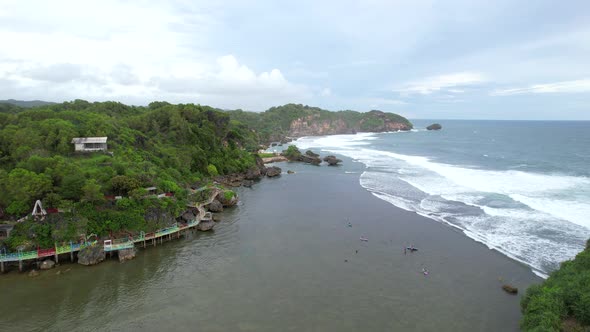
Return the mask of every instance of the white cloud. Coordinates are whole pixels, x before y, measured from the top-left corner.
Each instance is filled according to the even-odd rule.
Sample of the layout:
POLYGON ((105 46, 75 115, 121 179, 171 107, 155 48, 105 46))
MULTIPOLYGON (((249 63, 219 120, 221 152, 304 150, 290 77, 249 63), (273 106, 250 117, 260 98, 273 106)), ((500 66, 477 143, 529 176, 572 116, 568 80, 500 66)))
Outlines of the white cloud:
POLYGON ((289 82, 278 68, 258 72, 241 63, 232 55, 221 56, 207 47, 211 33, 218 23, 212 16, 207 16, 207 3, 191 3, 197 10, 190 11, 156 2, 138 3, 109 0, 84 2, 64 0, 49 3, 42 1, 27 2, 7 1, 0 3, 0 38, 7 47, 0 48, 0 78, 3 87, 0 97, 23 99, 43 99, 57 101, 79 98, 94 100, 114 99, 130 103, 145 104, 152 100, 169 100, 175 102, 194 102, 225 108, 238 107, 253 110, 262 110, 281 103, 306 101, 312 94, 307 87, 289 82), (97 17, 108 17, 108 20, 97 21, 97 17))
POLYGON ((458 87, 464 87, 481 84, 486 81, 486 80, 482 74, 474 72, 459 72, 457 73, 447 74, 443 75, 428 77, 424 79, 407 83, 400 88, 394 89, 394 92, 398 92, 402 94, 421 94, 425 95, 440 91, 457 92, 464 92, 460 89, 455 89, 458 87))
POLYGON ((332 93, 331 89, 326 87, 327 88, 323 88, 320 93, 320 96, 325 97, 331 96, 332 94, 332 93))
POLYGON ((532 85, 528 87, 504 89, 498 89, 492 92, 491 95, 496 96, 501 96, 522 94, 535 93, 581 93, 590 92, 590 79, 583 79, 579 80, 565 81, 560 82, 532 85))
POLYGON ((366 100, 366 103, 370 103, 372 108, 373 107, 377 107, 387 105, 407 105, 408 103, 404 101, 400 100, 384 98, 370 98, 366 100))

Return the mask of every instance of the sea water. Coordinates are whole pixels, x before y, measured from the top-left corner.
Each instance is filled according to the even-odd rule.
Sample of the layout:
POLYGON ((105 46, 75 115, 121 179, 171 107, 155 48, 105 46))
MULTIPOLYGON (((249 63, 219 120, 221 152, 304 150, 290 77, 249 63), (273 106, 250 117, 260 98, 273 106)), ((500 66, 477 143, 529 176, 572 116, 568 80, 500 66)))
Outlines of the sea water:
POLYGON ((410 132, 372 133, 301 138, 294 143, 301 149, 319 148, 323 151, 350 157, 366 165, 366 170, 360 177, 360 184, 377 197, 394 205, 461 229, 467 236, 530 266, 536 274, 544 277, 559 266, 560 262, 570 259, 583 249, 590 235, 590 122, 526 121, 439 121, 444 128, 439 131, 429 131, 424 128, 434 121, 416 120, 410 132))

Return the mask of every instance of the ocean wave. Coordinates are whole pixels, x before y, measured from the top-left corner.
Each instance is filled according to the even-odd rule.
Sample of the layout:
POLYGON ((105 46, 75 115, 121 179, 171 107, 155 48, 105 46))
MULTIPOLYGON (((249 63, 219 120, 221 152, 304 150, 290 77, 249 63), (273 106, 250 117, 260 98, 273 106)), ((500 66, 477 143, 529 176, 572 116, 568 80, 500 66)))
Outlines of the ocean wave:
POLYGON ((371 146, 380 136, 373 134, 339 135, 328 138, 309 138, 304 140, 305 148, 318 147, 325 151, 346 156, 365 164, 368 169, 361 176, 361 185, 377 197, 403 209, 440 221, 462 230, 467 236, 530 266, 537 275, 546 277, 546 273, 557 267, 560 262, 574 257, 584 246, 586 238, 590 236, 590 221, 587 217, 590 213, 590 178, 560 174, 535 173, 512 169, 504 170, 494 170, 478 169, 462 165, 453 165, 436 162, 427 157, 410 155, 375 149, 371 146))

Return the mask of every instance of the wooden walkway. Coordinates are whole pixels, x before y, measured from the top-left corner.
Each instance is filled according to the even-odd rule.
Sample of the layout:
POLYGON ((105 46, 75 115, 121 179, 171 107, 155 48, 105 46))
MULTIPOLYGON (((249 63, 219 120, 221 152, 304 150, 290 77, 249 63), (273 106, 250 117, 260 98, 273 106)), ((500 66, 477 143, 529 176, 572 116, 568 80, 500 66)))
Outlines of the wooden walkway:
MULTIPOLYGON (((219 189, 213 188, 214 192, 207 201, 189 206, 198 209, 198 214, 195 219, 187 223, 178 223, 174 226, 160 229, 152 233, 148 233, 140 232, 138 236, 106 240, 103 243, 105 253, 134 248, 136 244, 144 247, 148 244, 157 245, 158 240, 162 243, 167 236, 169 240, 175 237, 179 238, 182 232, 196 228, 205 217, 206 211, 204 207, 212 202, 221 191, 219 189)), ((32 260, 48 257, 53 257, 58 264, 60 254, 70 254, 71 261, 73 262, 75 253, 86 247, 90 246, 97 245, 99 241, 91 241, 93 242, 75 243, 59 246, 56 244, 54 248, 40 249, 33 251, 20 252, 12 253, 0 252, 0 272, 4 273, 5 269, 5 263, 12 262, 19 262, 19 270, 23 271, 23 261, 32 260)))

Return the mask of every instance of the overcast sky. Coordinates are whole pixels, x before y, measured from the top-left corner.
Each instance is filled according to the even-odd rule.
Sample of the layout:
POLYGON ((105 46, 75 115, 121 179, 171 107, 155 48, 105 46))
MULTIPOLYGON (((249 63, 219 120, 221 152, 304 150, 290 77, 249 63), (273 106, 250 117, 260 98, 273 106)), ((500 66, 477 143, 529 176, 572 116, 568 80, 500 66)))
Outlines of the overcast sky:
POLYGON ((332 110, 349 109, 364 111, 375 109, 399 113, 411 118, 512 119, 590 119, 590 1, 472 1, 395 1, 391 0, 335 1, 302 0, 294 1, 111 1, 64 1, 0 0, 0 99, 13 99, 59 101, 81 99, 92 101, 114 100, 143 106, 154 100, 207 104, 215 107, 258 111, 291 102, 318 106, 332 110))

